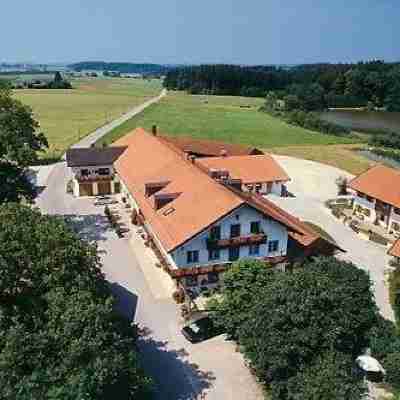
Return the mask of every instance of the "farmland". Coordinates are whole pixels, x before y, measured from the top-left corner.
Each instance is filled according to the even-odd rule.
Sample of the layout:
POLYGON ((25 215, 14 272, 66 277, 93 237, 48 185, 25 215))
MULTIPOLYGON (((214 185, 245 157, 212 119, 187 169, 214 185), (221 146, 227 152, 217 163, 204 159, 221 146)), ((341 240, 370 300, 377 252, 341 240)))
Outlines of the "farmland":
POLYGON ((101 141, 108 144, 136 127, 141 126, 148 129, 154 124, 158 125, 162 133, 176 136, 183 135, 199 138, 220 140, 235 143, 252 145, 264 148, 281 146, 302 145, 317 145, 351 143, 355 140, 311 132, 302 128, 288 125, 280 120, 257 110, 263 103, 264 99, 224 96, 193 96, 178 92, 169 92, 168 96, 159 103, 149 108, 142 114, 130 120, 113 131, 101 141))
POLYGON ((48 152, 43 156, 47 158, 58 158, 71 144, 76 142, 98 127, 116 118, 130 109, 159 94, 162 85, 159 80, 148 81, 139 79, 104 78, 80 78, 72 81, 73 90, 18 90, 14 92, 14 96, 25 104, 31 106, 36 118, 40 123, 41 129, 46 135, 50 144, 48 152))

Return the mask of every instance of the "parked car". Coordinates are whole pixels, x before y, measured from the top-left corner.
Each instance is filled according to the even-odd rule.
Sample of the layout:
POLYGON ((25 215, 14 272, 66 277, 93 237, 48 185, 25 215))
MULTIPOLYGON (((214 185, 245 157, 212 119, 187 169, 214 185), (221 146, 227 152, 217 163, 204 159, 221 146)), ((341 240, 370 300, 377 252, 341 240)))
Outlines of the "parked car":
POLYGON ((185 338, 192 343, 197 343, 211 338, 219 335, 224 332, 219 328, 215 327, 210 317, 206 316, 207 317, 202 317, 198 319, 183 327, 181 331, 185 338))

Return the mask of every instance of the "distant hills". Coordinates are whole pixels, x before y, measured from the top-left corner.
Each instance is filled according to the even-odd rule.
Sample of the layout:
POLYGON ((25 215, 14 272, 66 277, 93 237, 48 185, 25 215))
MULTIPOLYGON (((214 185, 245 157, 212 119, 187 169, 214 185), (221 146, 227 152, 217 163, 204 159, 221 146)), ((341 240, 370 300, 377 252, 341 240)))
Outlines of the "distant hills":
POLYGON ((68 68, 77 72, 86 71, 110 71, 122 73, 140 74, 145 75, 152 74, 158 74, 162 75, 167 73, 171 68, 171 67, 164 65, 148 63, 137 63, 115 62, 90 61, 86 62, 80 62, 68 65, 68 68))

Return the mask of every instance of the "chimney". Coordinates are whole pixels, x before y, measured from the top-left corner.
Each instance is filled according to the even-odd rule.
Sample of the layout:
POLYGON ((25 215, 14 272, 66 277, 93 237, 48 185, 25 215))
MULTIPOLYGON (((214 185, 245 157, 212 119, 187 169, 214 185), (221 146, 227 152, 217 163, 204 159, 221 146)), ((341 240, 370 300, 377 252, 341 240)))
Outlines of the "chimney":
POLYGON ((152 128, 152 134, 155 136, 157 136, 157 125, 153 125, 152 128))
POLYGON ((227 157, 227 151, 224 149, 222 149, 220 153, 220 156, 223 157, 227 157))

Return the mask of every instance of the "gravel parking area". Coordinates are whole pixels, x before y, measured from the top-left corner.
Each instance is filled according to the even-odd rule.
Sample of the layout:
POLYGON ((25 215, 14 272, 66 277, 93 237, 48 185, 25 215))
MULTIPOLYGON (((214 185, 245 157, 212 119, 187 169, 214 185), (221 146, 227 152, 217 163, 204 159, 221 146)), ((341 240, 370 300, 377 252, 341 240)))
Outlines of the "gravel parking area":
POLYGON ((385 271, 389 258, 385 247, 360 238, 349 228, 336 219, 324 205, 324 201, 336 197, 338 191, 334 181, 340 176, 353 177, 346 172, 336 168, 315 162, 284 156, 274 156, 293 180, 288 185, 288 190, 296 197, 281 198, 273 195, 268 198, 289 212, 306 221, 312 222, 318 225, 334 238, 338 245, 344 249, 347 253, 339 254, 339 258, 352 262, 369 273, 374 287, 375 298, 381 312, 386 318, 394 320, 393 310, 389 302, 388 290, 385 278, 385 271))

